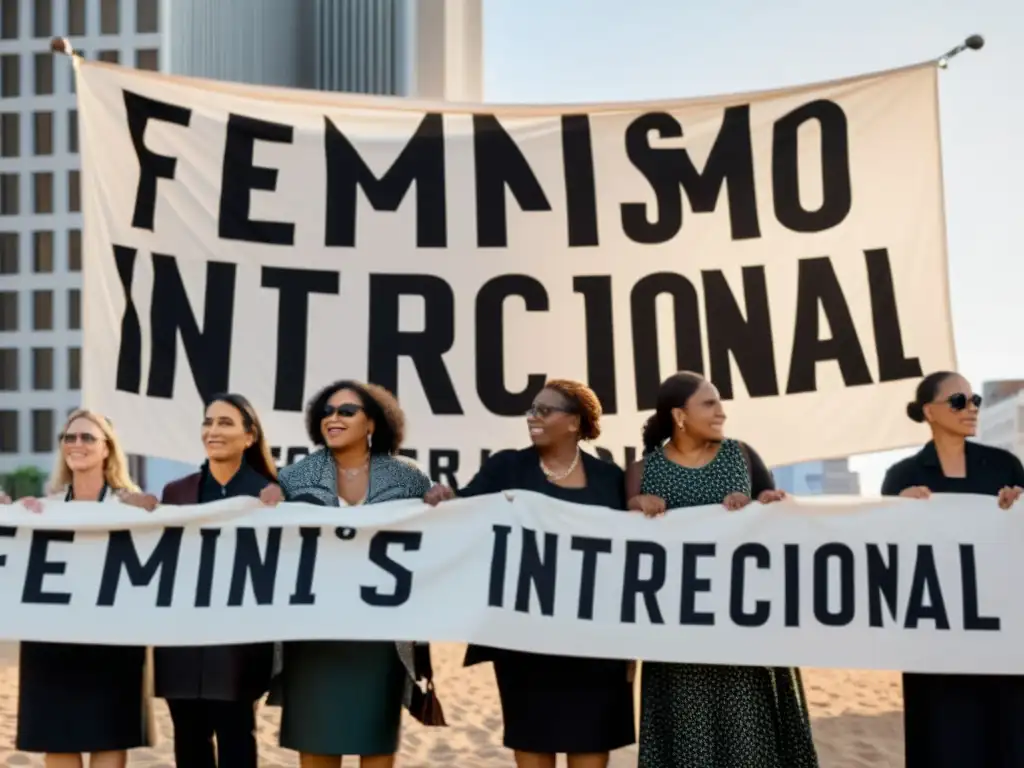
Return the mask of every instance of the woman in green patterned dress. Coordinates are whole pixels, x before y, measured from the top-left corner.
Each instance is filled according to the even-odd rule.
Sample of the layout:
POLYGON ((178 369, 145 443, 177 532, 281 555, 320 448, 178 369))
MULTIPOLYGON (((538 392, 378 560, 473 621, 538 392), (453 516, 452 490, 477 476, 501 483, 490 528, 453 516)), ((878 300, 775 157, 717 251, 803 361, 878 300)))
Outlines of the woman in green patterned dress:
MULTIPOLYGON (((644 662, 642 669, 641 716, 639 768, 818 768, 799 669, 644 662)), ((725 414, 717 388, 697 374, 682 371, 661 384, 655 414, 646 422, 643 433, 645 457, 628 468, 627 483, 630 509, 654 517, 684 507, 724 504, 729 510, 739 510, 755 498, 763 504, 780 500, 785 494, 774 489, 774 480, 757 453, 746 444, 723 437, 725 414)))

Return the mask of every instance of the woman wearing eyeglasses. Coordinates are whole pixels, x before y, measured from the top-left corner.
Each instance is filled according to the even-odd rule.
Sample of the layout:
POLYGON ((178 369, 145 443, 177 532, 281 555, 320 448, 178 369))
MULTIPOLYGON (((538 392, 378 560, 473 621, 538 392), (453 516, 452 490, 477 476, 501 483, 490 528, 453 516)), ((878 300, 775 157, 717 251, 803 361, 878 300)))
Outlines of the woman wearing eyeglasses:
MULTIPOLYGON (((151 744, 150 682, 146 648, 140 647, 31 642, 22 642, 19 655, 19 692, 16 749, 46 754, 46 768, 82 768, 82 754, 89 753, 91 768, 123 768, 127 762, 127 750, 151 744)), ((108 420, 88 410, 73 411, 60 435, 61 446, 50 482, 51 500, 119 502, 121 494, 139 492, 128 473, 126 457, 108 420)), ((29 498, 18 501, 33 513, 42 511, 41 500, 29 498)))
MULTIPOLYGON (((1020 768, 1024 763, 1024 676, 913 674, 905 673, 903 679, 906 767, 911 768, 961 768, 968 765, 989 768, 1020 768)), ((944 371, 930 374, 919 383, 914 400, 907 405, 907 414, 914 422, 927 423, 933 438, 916 454, 897 463, 888 470, 882 486, 882 494, 925 500, 933 493, 961 493, 994 496, 1000 509, 1008 509, 1019 501, 1024 485, 1024 467, 1016 456, 1004 450, 967 440, 975 435, 982 398, 974 393, 969 382, 957 373, 944 371)))
MULTIPOLYGON (((566 753, 569 768, 605 768, 611 751, 635 743, 632 673, 631 661, 556 656, 469 646, 464 665, 493 662, 503 713, 505 747, 513 750, 518 768, 555 768, 557 754, 566 753)), ((580 442, 598 438, 602 408, 596 394, 582 383, 566 380, 549 380, 535 398, 527 414, 527 426, 532 446, 521 450, 504 450, 489 457, 469 484, 459 491, 458 496, 484 495, 514 489, 534 491, 574 503, 626 510, 624 472, 618 467, 581 451, 580 442)), ((437 485, 425 496, 426 503, 437 504, 456 495, 449 487, 437 485)))
MULTIPOLYGON (((430 678, 429 661, 416 665, 425 658, 410 642, 345 641, 308 641, 284 643, 282 669, 272 697, 280 693, 282 710, 280 745, 299 752, 301 768, 339 768, 344 755, 359 755, 361 768, 392 768, 398 747, 402 706, 411 707, 413 687, 420 677, 430 678)), ((412 463, 397 455, 404 436, 404 416, 395 397, 381 386, 341 380, 321 390, 308 405, 306 416, 309 439, 321 449, 280 471, 277 485, 268 486, 259 496, 268 505, 287 500, 338 508, 341 520, 347 508, 401 499, 422 498, 430 486, 430 479, 412 463)))

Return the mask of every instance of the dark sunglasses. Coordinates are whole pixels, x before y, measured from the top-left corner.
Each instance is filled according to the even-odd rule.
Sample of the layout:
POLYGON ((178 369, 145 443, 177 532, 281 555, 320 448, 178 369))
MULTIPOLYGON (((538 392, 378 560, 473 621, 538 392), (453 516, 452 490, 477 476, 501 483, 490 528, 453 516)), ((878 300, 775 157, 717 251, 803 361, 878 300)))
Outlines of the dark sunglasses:
POLYGON ((85 445, 91 445, 97 443, 97 437, 91 433, 76 433, 64 432, 59 435, 59 439, 63 444, 71 445, 80 442, 85 445))
POLYGON ((324 408, 322 418, 329 418, 336 414, 340 417, 349 418, 353 417, 363 410, 360 405, 352 403, 346 403, 336 406, 328 405, 324 408))
POLYGON ((561 413, 570 414, 574 413, 574 409, 567 407, 561 407, 543 404, 533 404, 526 412, 526 416, 535 417, 546 418, 555 413, 561 413))
POLYGON ((965 393, 955 393, 946 399, 947 403, 953 411, 961 411, 967 408, 969 402, 976 408, 980 408, 982 404, 983 400, 982 396, 978 394, 973 394, 969 399, 965 393))

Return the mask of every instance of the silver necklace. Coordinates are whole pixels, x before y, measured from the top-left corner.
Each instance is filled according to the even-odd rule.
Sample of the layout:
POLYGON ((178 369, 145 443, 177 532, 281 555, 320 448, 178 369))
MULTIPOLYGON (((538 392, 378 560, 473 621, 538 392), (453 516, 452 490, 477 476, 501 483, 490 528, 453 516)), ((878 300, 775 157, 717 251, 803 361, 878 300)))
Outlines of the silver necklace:
POLYGON ((560 481, 571 475, 577 466, 580 458, 580 451, 578 446, 573 460, 567 469, 561 473, 556 473, 550 470, 541 459, 540 464, 542 471, 549 480, 554 481, 560 481))
POLYGON ((345 478, 349 479, 353 478, 365 471, 368 465, 368 463, 362 466, 354 468, 345 468, 340 471, 345 478))

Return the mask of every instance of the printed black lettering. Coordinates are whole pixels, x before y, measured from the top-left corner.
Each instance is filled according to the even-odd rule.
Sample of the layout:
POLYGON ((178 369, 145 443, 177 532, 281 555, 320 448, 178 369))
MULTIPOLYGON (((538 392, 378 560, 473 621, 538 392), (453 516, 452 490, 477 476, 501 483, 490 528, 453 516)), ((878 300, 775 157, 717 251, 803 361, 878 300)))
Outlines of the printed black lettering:
POLYGON ((769 301, 764 266, 743 267, 742 272, 746 313, 746 318, 740 309, 723 272, 718 270, 702 271, 706 314, 708 354, 711 378, 724 400, 731 400, 734 395, 731 366, 733 360, 743 379, 747 391, 752 398, 779 395, 769 301))
POLYGON ((308 343, 309 313, 310 294, 338 295, 340 288, 340 274, 335 271, 310 270, 270 267, 262 267, 262 288, 278 289, 279 293, 274 398, 274 411, 302 411, 305 390, 308 343))
POLYGON ((598 555, 603 553, 607 554, 612 552, 612 540, 582 536, 573 536, 571 540, 571 549, 582 553, 580 588, 578 607, 578 618, 582 620, 592 620, 594 608, 596 583, 596 575, 598 555))
POLYGON ((794 339, 786 394, 813 392, 817 390, 817 366, 820 361, 833 360, 837 362, 846 387, 872 384, 872 379, 847 302, 829 257, 819 257, 799 260, 794 339), (819 313, 824 313, 832 336, 827 339, 820 339, 819 313))
POLYGON ((247 584, 251 583, 253 595, 257 605, 271 605, 273 600, 281 546, 282 530, 279 526, 266 528, 266 554, 261 554, 260 548, 255 528, 236 528, 236 543, 227 603, 228 607, 239 607, 243 605, 247 584))
POLYGON ((627 541, 626 545, 620 620, 624 623, 637 623, 637 597, 642 596, 647 615, 651 624, 665 624, 656 593, 665 585, 667 569, 667 554, 664 547, 654 542, 644 541, 627 541), (640 578, 642 558, 647 558, 650 563, 650 575, 646 578, 640 578))
POLYGON ((157 182, 159 178, 174 180, 177 158, 156 154, 145 145, 145 133, 150 119, 186 127, 190 125, 191 110, 184 107, 152 99, 126 90, 122 90, 129 132, 139 166, 139 176, 132 219, 132 227, 154 231, 154 226, 157 182))
POLYGON ((125 306, 122 316, 115 384, 116 390, 138 394, 141 386, 142 356, 142 334, 140 320, 132 293, 134 270, 137 254, 136 249, 118 245, 113 245, 114 260, 119 280, 122 287, 125 306))
POLYGON ((456 476, 459 469, 459 451, 450 449, 429 450, 429 475, 434 483, 443 483, 455 490, 459 489, 456 476))
MULTIPOLYGON (((17 534, 17 528, 8 526, 0 526, 0 538, 14 538, 17 534)), ((0 567, 6 566, 7 562, 7 553, 0 553, 0 567)))
POLYGON ((949 630, 950 626, 934 556, 932 545, 918 545, 913 576, 905 616, 904 626, 908 629, 916 629, 923 620, 934 620, 936 630, 949 630))
POLYGON ((676 346, 676 370, 687 370, 699 373, 704 371, 699 307, 696 289, 691 282, 680 274, 664 272, 647 275, 636 283, 631 292, 631 314, 637 410, 655 409, 658 390, 662 380, 659 359, 656 300, 659 295, 669 294, 673 301, 674 331, 676 346))
MULTIPOLYGON (((295 224, 277 221, 255 220, 251 219, 251 200, 253 191, 276 192, 278 169, 254 165, 255 146, 257 141, 285 144, 293 144, 293 126, 230 113, 227 123, 219 207, 218 236, 223 239, 274 245, 294 245, 295 224)), ((328 219, 332 211, 328 207, 328 219)))
POLYGON ((349 140, 329 119, 325 118, 325 152, 327 172, 326 219, 325 242, 327 246, 354 247, 356 243, 356 224, 358 216, 357 186, 375 211, 396 212, 415 181, 417 248, 447 248, 445 153, 443 118, 439 113, 428 113, 423 119, 414 134, 393 163, 380 178, 375 175, 349 140))
POLYGON ((829 100, 817 100, 803 105, 776 121, 773 132, 772 153, 772 178, 775 215, 780 224, 795 232, 821 232, 836 226, 845 220, 852 207, 852 195, 847 118, 841 106, 829 100), (821 139, 820 148, 822 183, 822 204, 817 210, 809 211, 802 205, 799 185, 800 173, 799 131, 802 125, 812 119, 819 123, 821 139))
POLYGON ((887 248, 865 250, 865 257, 872 312, 872 316, 880 382, 919 378, 923 375, 919 358, 905 356, 902 333, 889 254, 887 248))
POLYGON ((289 597, 289 605, 314 605, 316 597, 312 590, 319 540, 322 530, 318 527, 299 527, 299 533, 301 540, 299 558, 296 574, 295 590, 289 597))
POLYGON ((26 604, 68 605, 71 601, 71 592, 44 591, 43 583, 46 575, 62 575, 66 572, 67 562, 48 559, 50 543, 73 543, 75 535, 74 531, 36 529, 32 531, 27 565, 21 601, 26 604))
POLYGON ((732 240, 740 240, 760 237, 754 177, 749 105, 740 105, 725 109, 722 124, 703 171, 698 171, 685 147, 655 148, 651 146, 651 134, 663 139, 683 138, 683 128, 673 116, 667 113, 647 113, 636 118, 626 130, 626 150, 630 161, 647 180, 657 198, 657 218, 651 220, 647 203, 625 203, 621 205, 621 217, 624 234, 636 243, 655 244, 667 242, 676 236, 683 226, 683 209, 680 186, 685 191, 693 213, 709 213, 715 211, 723 186, 727 188, 732 240))
MULTIPOLYGON (((504 607, 505 577, 507 568, 508 554, 508 542, 511 531, 511 527, 504 525, 493 525, 492 529, 494 536, 491 561, 488 597, 488 607, 504 607)), ((482 458, 480 464, 484 463, 485 459, 482 458)))
POLYGON ((155 607, 169 607, 172 603, 184 529, 180 527, 168 527, 163 530, 158 541, 144 564, 140 558, 133 539, 132 532, 128 530, 110 531, 109 538, 96 605, 105 607, 114 606, 122 572, 127 576, 128 582, 132 587, 147 587, 159 575, 155 607))
POLYGON ((570 247, 598 246, 597 200, 590 120, 587 114, 563 115, 561 120, 563 159, 563 175, 566 186, 566 194, 568 241, 570 247))
POLYGON ((409 601, 413 585, 413 572, 388 555, 388 548, 394 544, 404 551, 417 551, 421 548, 423 533, 413 531, 380 531, 372 537, 369 547, 369 560, 395 579, 395 584, 392 592, 387 593, 374 586, 361 586, 360 591, 361 599, 368 605, 378 607, 397 607, 409 601))
POLYGON ((511 296, 522 298, 526 312, 547 312, 549 308, 548 295, 542 283, 533 277, 525 275, 502 275, 487 281, 480 290, 476 299, 476 361, 475 365, 477 391, 482 404, 495 415, 506 416, 521 415, 528 409, 533 399, 542 388, 547 377, 542 373, 529 373, 524 388, 514 392, 507 389, 504 362, 504 309, 506 299, 511 296))
POLYGON ((994 616, 984 616, 980 615, 978 580, 974 545, 962 544, 959 547, 963 601, 964 628, 968 630, 997 631, 1001 630, 1001 618, 994 616))
POLYGON ((731 566, 730 617, 735 625, 741 627, 757 627, 765 625, 770 617, 771 605, 768 600, 756 600, 752 611, 748 611, 744 608, 746 581, 746 562, 751 559, 757 569, 769 569, 771 560, 768 548, 759 543, 748 543, 738 546, 733 554, 731 566))
POLYGON ((199 607, 210 607, 212 602, 212 592, 218 540, 221 534, 221 528, 204 528, 200 530, 201 543, 199 567, 198 571, 194 606, 199 607))
POLYGON ((869 622, 869 626, 880 628, 885 626, 882 603, 883 599, 891 619, 897 620, 898 600, 898 573, 899 553, 898 546, 894 544, 887 544, 887 555, 883 557, 880 545, 870 544, 867 547, 867 577, 869 622))
POLYGON ((784 561, 785 627, 799 627, 801 614, 800 607, 801 590, 800 585, 800 544, 785 544, 784 549, 784 561))
POLYGON ((434 415, 461 415, 463 411, 442 356, 452 348, 455 336, 455 320, 454 297, 451 286, 441 277, 423 274, 370 274, 368 379, 399 396, 398 378, 399 360, 403 356, 411 359, 419 377, 427 400, 434 415), (402 295, 423 297, 424 305, 424 329, 420 332, 400 331, 400 299, 402 295))
POLYGON ((614 331, 611 275, 594 275, 590 276, 577 276, 572 279, 574 292, 583 295, 584 307, 588 384, 600 400, 604 415, 614 415, 617 411, 617 393, 615 371, 614 331))
POLYGON ((479 248, 506 248, 508 244, 507 200, 506 189, 510 192, 522 210, 531 212, 551 210, 551 206, 528 162, 515 142, 493 115, 475 114, 473 118, 473 134, 477 235, 477 243, 479 248))
POLYGON ((522 527, 522 544, 514 607, 517 612, 526 613, 530 611, 531 592, 535 589, 541 614, 545 616, 552 616, 554 611, 557 567, 558 536, 553 533, 543 533, 543 554, 541 554, 536 531, 522 527))
POLYGON ((853 621, 855 612, 854 589, 854 555, 847 545, 840 543, 829 543, 821 546, 814 552, 813 571, 814 575, 813 596, 814 613, 818 622, 825 626, 846 626, 853 621), (839 607, 833 611, 829 603, 830 587, 830 561, 833 559, 837 560, 839 567, 839 607))
POLYGON ((174 257, 155 253, 152 257, 153 267, 153 283, 150 324, 151 344, 147 396, 158 398, 173 399, 179 334, 200 397, 204 400, 217 393, 228 391, 232 344, 232 326, 237 264, 207 260, 203 329, 199 329, 174 257))
POLYGON ((697 593, 706 593, 711 591, 711 580, 706 578, 698 578, 697 573, 699 558, 716 557, 717 547, 716 543, 685 543, 683 547, 682 572, 682 583, 680 609, 680 625, 713 626, 715 622, 714 612, 697 612, 696 607, 696 599, 697 593))

